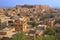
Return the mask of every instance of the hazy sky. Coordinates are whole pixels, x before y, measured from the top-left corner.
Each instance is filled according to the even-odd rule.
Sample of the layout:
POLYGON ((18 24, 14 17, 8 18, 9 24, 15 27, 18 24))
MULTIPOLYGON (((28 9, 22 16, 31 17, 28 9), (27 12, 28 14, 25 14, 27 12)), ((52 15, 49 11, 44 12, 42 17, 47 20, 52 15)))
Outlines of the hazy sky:
POLYGON ((60 7, 60 0, 0 0, 0 7, 5 7, 10 6, 14 6, 18 4, 46 4, 50 5, 54 7, 60 7))

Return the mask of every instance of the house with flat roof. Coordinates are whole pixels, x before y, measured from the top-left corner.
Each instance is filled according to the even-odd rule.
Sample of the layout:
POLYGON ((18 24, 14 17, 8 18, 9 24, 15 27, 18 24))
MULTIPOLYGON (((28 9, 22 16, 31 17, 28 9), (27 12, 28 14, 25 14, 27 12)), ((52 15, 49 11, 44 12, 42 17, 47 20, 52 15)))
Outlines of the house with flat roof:
POLYGON ((15 28, 11 27, 7 27, 1 30, 0 31, 0 38, 7 37, 12 37, 13 34, 15 30, 15 28))
POLYGON ((27 32, 26 35, 31 36, 35 36, 33 35, 39 36, 43 35, 45 30, 46 30, 47 25, 39 25, 35 27, 31 29, 29 29, 31 30, 27 32))

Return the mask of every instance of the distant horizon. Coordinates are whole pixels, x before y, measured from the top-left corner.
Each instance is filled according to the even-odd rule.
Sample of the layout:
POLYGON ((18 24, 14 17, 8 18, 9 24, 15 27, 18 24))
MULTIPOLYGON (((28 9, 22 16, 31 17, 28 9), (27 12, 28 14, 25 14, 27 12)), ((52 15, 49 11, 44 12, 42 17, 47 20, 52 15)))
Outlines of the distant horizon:
POLYGON ((60 0, 0 0, 0 7, 14 7, 14 6, 18 5, 31 4, 33 5, 38 4, 36 5, 40 4, 38 5, 46 4, 53 7, 60 7, 59 3, 60 5, 60 0))
POLYGON ((56 7, 57 6, 53 6, 46 4, 17 4, 14 6, 2 6, 4 7, 0 6, 0 8, 5 8, 9 7, 7 8, 11 7, 15 7, 17 5, 47 5, 51 7, 58 8, 60 8, 60 6, 56 7))

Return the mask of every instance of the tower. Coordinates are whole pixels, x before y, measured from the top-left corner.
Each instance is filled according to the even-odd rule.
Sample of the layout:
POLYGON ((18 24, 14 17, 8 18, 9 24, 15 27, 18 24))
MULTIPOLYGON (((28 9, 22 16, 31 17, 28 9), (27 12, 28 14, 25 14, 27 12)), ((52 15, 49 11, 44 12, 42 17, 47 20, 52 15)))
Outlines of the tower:
POLYGON ((1 18, 0 20, 0 29, 1 27, 1 18))
POLYGON ((1 24, 1 18, 0 21, 0 29, 2 27, 1 24))
POLYGON ((27 18, 24 17, 19 19, 20 21, 21 30, 25 32, 27 31, 27 18))
POLYGON ((18 18, 20 19, 13 21, 15 22, 11 21, 8 23, 8 27, 14 27, 16 31, 22 31, 26 32, 27 28, 27 19, 23 17, 24 18, 18 18))

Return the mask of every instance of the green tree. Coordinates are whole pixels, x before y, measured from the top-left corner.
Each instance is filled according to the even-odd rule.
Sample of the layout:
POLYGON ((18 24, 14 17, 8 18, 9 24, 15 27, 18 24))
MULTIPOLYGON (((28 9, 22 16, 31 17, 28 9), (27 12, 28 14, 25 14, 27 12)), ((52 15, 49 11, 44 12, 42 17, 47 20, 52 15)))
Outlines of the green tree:
POLYGON ((46 39, 44 40, 55 40, 55 36, 48 36, 44 38, 46 39))
POLYGON ((45 33, 48 35, 55 35, 55 33, 56 33, 54 29, 49 27, 49 29, 47 26, 45 33))
POLYGON ((55 40, 55 36, 45 36, 47 37, 43 36, 41 36, 36 39, 38 40, 55 40))
POLYGON ((60 19, 59 19, 54 22, 56 23, 60 23, 60 19))
POLYGON ((34 22, 29 22, 27 23, 33 26, 31 27, 34 27, 38 25, 38 23, 34 22))
POLYGON ((44 40, 44 37, 42 35, 41 37, 37 37, 36 40, 44 40))
POLYGON ((38 25, 39 24, 35 22, 31 22, 32 27, 34 27, 38 25))
POLYGON ((56 16, 52 14, 47 14, 43 16, 39 19, 41 20, 45 20, 47 18, 54 18, 56 16))
POLYGON ((60 33, 58 34, 56 34, 55 37, 56 40, 60 40, 60 33))
POLYGON ((22 33, 17 33, 13 38, 12 40, 25 40, 26 37, 24 32, 20 32, 22 33))
POLYGON ((56 33, 60 33, 60 28, 55 28, 56 33))

